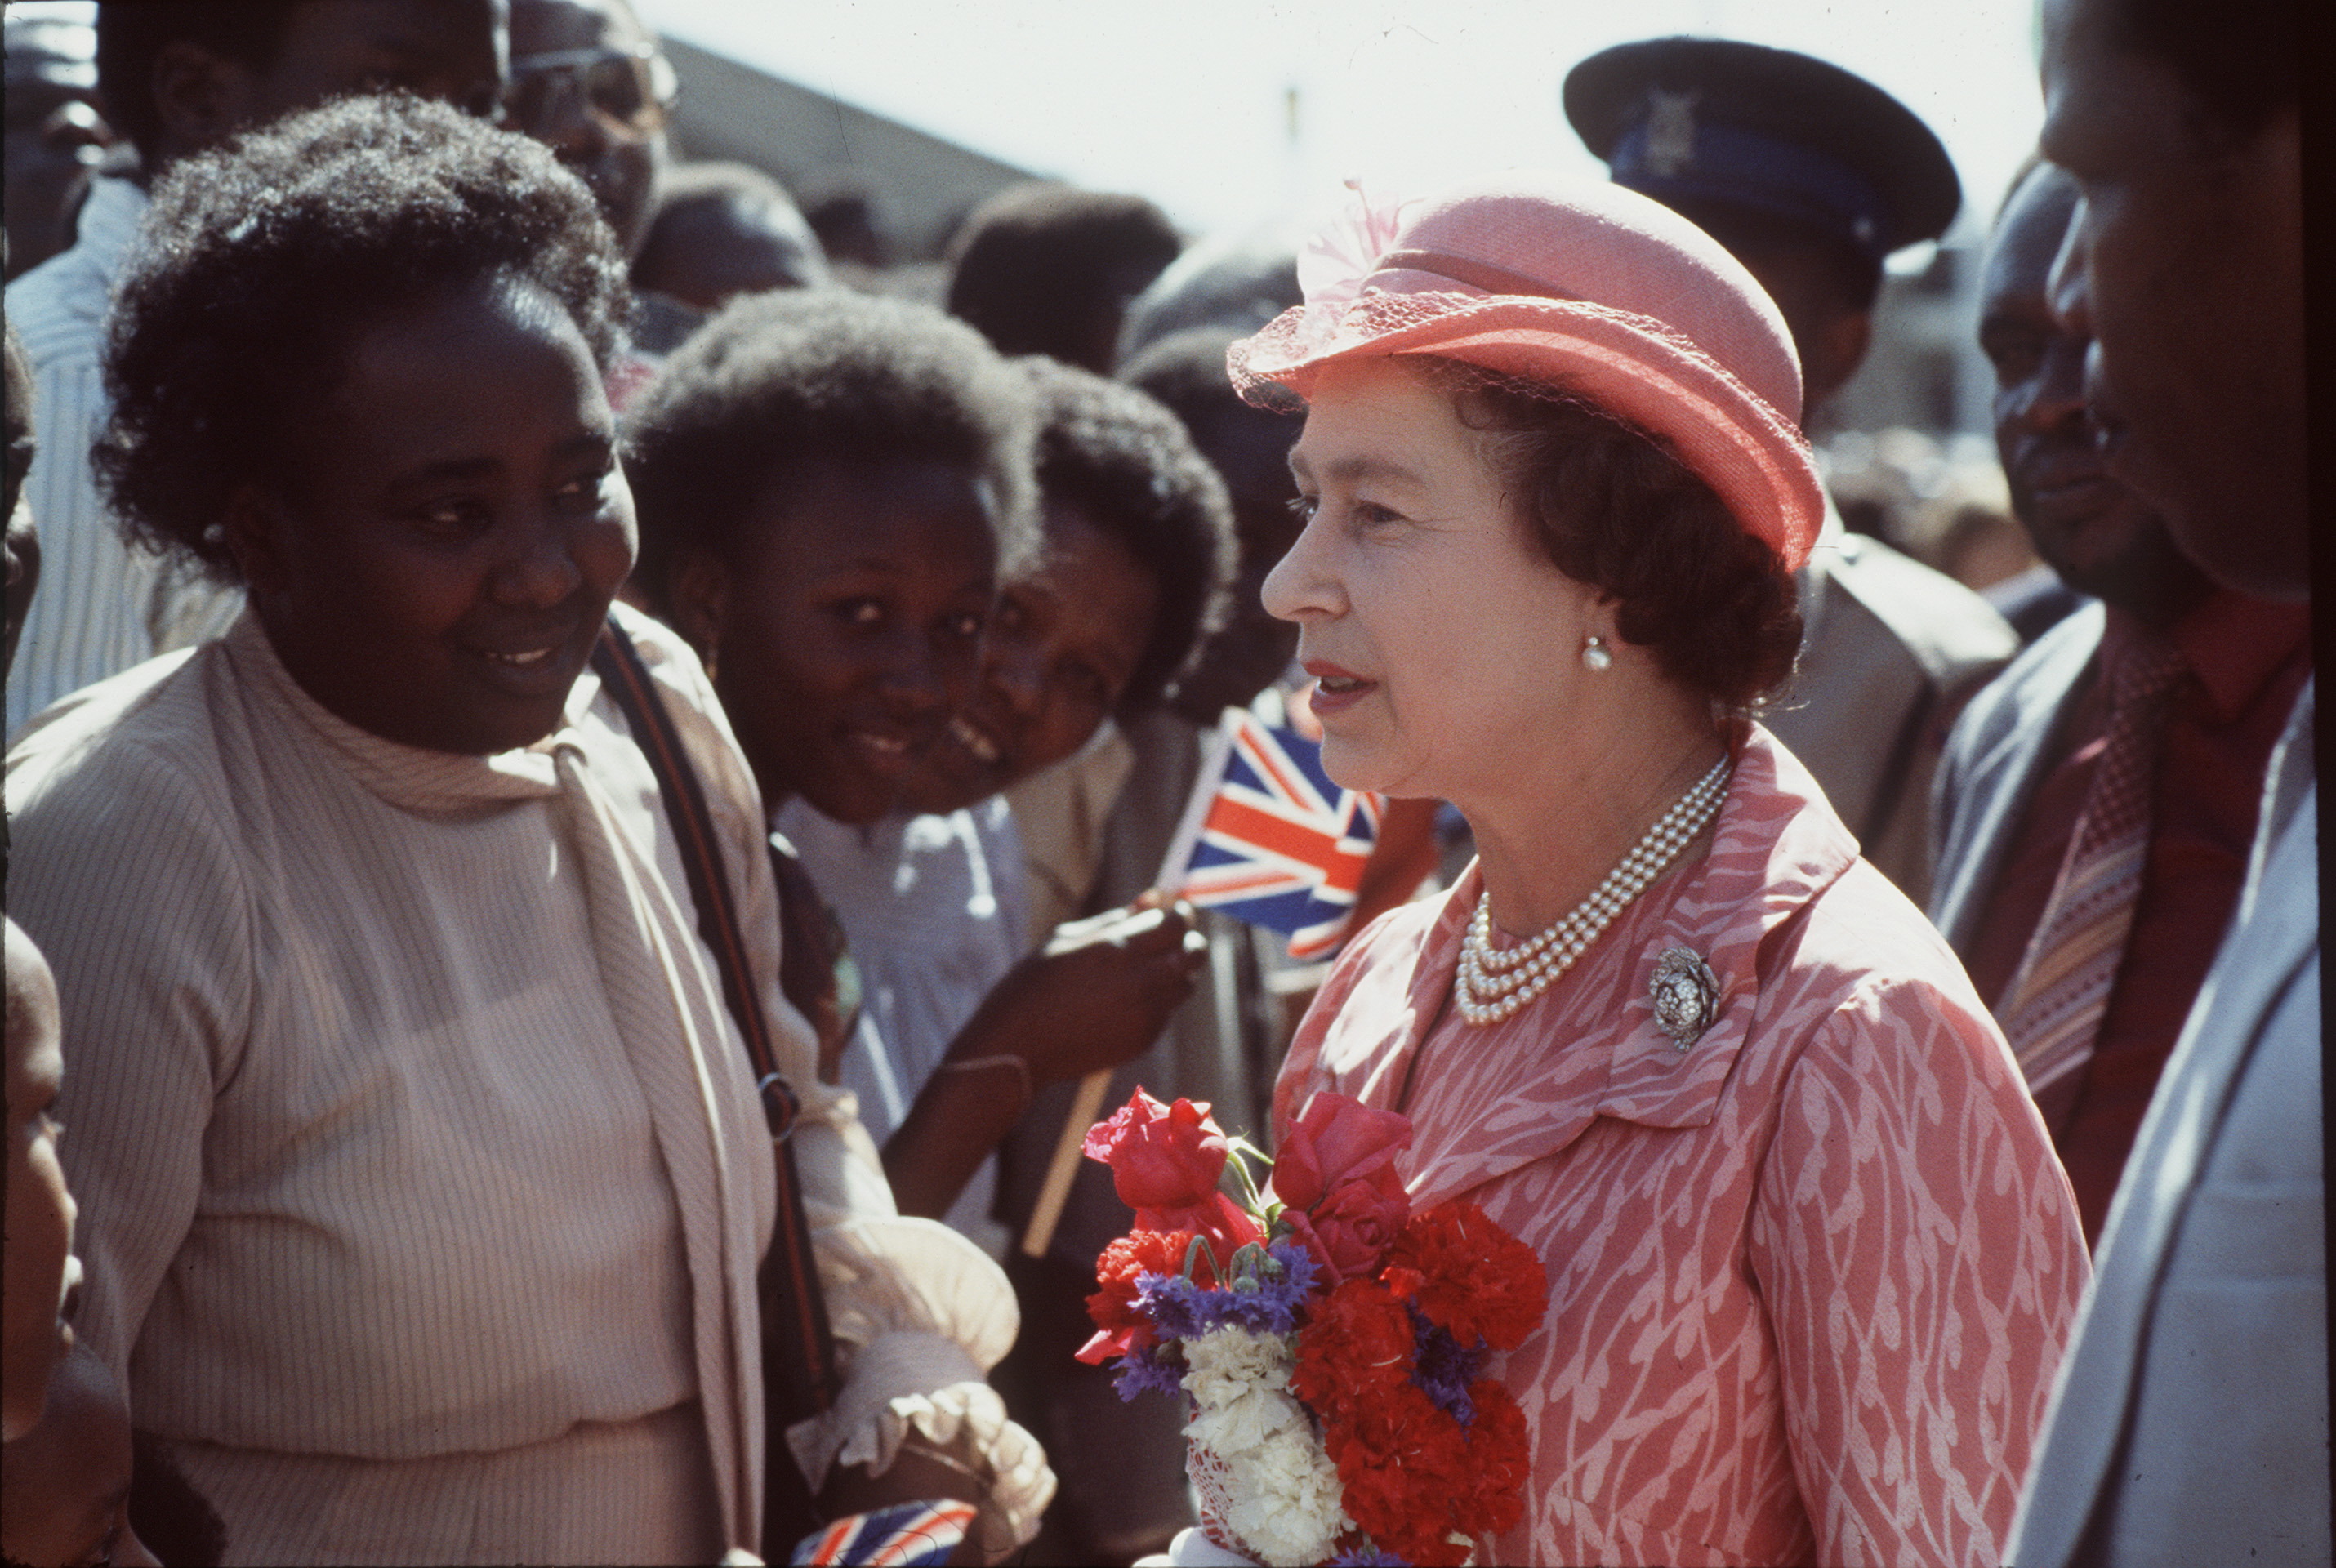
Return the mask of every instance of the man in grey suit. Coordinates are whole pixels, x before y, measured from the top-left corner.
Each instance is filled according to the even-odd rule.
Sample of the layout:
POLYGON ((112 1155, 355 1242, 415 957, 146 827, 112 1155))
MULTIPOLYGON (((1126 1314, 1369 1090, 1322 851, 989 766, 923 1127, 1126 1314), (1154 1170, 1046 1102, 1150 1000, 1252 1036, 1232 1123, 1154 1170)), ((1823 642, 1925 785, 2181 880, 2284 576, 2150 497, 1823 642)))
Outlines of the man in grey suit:
POLYGON ((2074 180, 2056 166, 2033 161, 2017 179, 1998 222, 1983 271, 1979 338, 1996 372, 1995 433, 2014 511, 2061 579, 2096 599, 2046 633, 1975 699, 1954 730, 1940 768, 1933 822, 1942 840, 1930 911, 2019 1051, 2077 1194, 2088 1240, 2096 1242, 2141 1119, 2239 898, 2257 821, 2265 767, 2309 670, 2309 611, 2222 589, 2179 550, 2156 509, 2108 474, 2084 401, 2088 341, 2053 318, 2046 284, 2078 200, 2074 180), (2124 883, 2123 930, 2055 918, 2067 899, 2099 903, 2098 859, 2078 851, 2085 823, 2117 811, 2106 758, 2114 743, 2117 671, 2157 657, 2179 668, 2156 706, 2129 718, 2141 778, 2126 786, 2139 852, 2124 883), (2106 950, 2095 1021, 2084 1028, 2077 1063, 2048 1079, 2050 1015, 2023 1014, 2021 979, 2088 950, 2106 950))
MULTIPOLYGON (((2107 1222, 2088 1306, 2064 1368, 2006 1557, 2020 1568, 2099 1563, 2323 1563, 2331 1557, 2315 785, 2311 687, 2305 687, 2277 757, 2240 909, 2161 1083, 2107 1222)), ((2183 549, 2222 586, 2294 602, 2308 596, 2297 8, 2292 0, 2231 0, 2213 9, 2122 0, 2046 0, 2044 153, 2074 174, 2086 200, 2054 285, 2069 326, 2096 338, 2092 395, 2116 471, 2157 503, 2183 549)))

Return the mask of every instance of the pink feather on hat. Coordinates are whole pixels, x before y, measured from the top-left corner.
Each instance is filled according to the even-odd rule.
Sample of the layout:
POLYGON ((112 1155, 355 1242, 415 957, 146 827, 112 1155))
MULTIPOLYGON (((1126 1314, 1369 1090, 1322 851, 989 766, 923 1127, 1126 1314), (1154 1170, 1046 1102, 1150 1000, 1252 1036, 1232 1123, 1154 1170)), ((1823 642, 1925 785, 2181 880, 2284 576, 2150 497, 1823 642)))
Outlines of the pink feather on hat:
POLYGON ((1575 394, 1667 440, 1680 459, 1714 489, 1746 529, 1775 548, 1789 570, 1804 562, 1823 518, 1822 489, 1802 433, 1799 361, 1781 314, 1752 276, 1708 235, 1667 208, 1615 184, 1521 172, 1411 202, 1357 200, 1352 209, 1309 246, 1300 264, 1306 300, 1229 351, 1229 373, 1245 397, 1273 383, 1304 395, 1328 365, 1394 354, 1444 356, 1575 394))

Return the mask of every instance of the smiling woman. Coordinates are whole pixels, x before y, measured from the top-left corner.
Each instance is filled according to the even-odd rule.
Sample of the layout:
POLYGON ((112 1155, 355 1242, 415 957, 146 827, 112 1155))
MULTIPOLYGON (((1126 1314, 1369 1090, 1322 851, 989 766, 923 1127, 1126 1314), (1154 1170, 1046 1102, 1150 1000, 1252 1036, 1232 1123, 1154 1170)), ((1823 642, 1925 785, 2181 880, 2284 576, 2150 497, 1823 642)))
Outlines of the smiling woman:
MULTIPOLYGON (((248 611, 222 639, 90 689, 25 729, 7 758, 14 914, 48 953, 73 1033, 65 1101, 88 1276, 80 1337, 127 1386, 152 1445, 215 1504, 235 1551, 255 1560, 697 1562, 762 1549, 765 1481, 800 1496, 829 1476, 864 1497, 916 1469, 920 1496, 956 1487, 949 1434, 922 1465, 899 1462, 899 1396, 994 1412, 979 1377, 1013 1337, 1012 1300, 994 1266, 939 1226, 898 1218, 850 1101, 816 1083, 812 1034, 782 998, 774 888, 754 779, 688 648, 610 598, 632 563, 635 524, 603 383, 626 306, 623 261, 586 188, 535 143, 415 99, 346 99, 181 165, 156 188, 149 246, 122 286, 106 373, 117 410, 97 460, 131 531, 249 590, 248 611), (793 1170, 822 1263, 841 1377, 832 1408, 786 1439, 765 1429, 757 1276, 793 1170), (633 644, 714 838, 703 887, 735 906, 742 953, 725 963, 709 949, 663 794, 628 711, 586 664, 602 636, 633 644), (741 1030, 758 1010, 801 1109, 776 1159, 741 1030)), ((1048 1477, 1034 1446, 989 1423, 982 1459, 1042 1501, 1048 1477)), ((779 1264, 783 1293, 821 1290, 779 1264)))

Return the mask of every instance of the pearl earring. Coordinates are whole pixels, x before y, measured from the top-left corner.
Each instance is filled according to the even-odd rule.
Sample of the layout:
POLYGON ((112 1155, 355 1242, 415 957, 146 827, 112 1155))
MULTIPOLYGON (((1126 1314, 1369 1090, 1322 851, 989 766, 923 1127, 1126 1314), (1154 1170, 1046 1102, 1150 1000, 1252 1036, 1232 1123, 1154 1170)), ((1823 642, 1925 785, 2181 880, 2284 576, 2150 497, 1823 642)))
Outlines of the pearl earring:
POLYGON ((1592 635, 1586 639, 1581 657, 1583 666, 1592 672, 1601 672, 1611 668, 1614 658, 1601 638, 1592 635))

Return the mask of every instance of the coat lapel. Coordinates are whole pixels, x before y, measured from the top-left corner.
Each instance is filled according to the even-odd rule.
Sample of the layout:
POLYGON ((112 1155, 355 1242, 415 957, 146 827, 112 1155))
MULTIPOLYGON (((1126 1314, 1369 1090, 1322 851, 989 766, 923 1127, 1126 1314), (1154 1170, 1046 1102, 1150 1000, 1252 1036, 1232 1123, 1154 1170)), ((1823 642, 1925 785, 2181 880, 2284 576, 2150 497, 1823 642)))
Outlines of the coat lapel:
POLYGON ((1552 989, 1513 1018, 1484 1027, 1465 1026, 1447 1007, 1462 936, 1483 885, 1474 866, 1440 902, 1395 931, 1325 1036, 1319 1066, 1338 1091, 1413 1116, 1415 1139, 1400 1163, 1419 1207, 1443 1202, 1571 1146, 1601 1115, 1660 1128, 1692 1128, 1710 1122, 1757 1008, 1761 950, 1767 940, 1855 862, 1855 844, 1797 760, 1757 726, 1739 743, 1737 770, 1706 858, 1651 887, 1552 989), (1717 1015, 1704 1033, 1682 1047, 1658 1027, 1650 989, 1656 963, 1674 947, 1703 957, 1718 983, 1717 1015))

